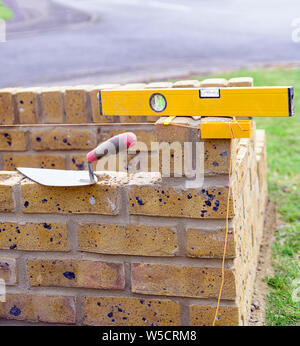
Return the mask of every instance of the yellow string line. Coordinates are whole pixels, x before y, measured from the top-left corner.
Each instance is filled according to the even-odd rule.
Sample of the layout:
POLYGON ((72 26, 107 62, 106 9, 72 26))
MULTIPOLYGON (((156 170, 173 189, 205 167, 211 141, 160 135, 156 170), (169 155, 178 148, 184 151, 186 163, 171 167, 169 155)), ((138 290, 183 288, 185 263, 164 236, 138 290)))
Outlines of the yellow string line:
MULTIPOLYGON (((240 129, 242 131, 249 131, 246 129, 242 128, 239 122, 234 118, 233 120, 237 125, 240 129)), ((232 127, 231 130, 232 134, 233 132, 232 131, 232 127)), ((231 127, 231 122, 230 125, 231 127)))
MULTIPOLYGON (((221 297, 224 283, 225 270, 224 269, 225 265, 225 261, 227 246, 228 231, 229 213, 230 196, 231 190, 231 175, 232 155, 232 141, 230 141, 230 158, 229 162, 228 187, 227 205, 226 216, 226 231, 224 244, 224 248, 222 262, 222 272, 221 277, 222 275, 217 305, 213 322, 212 326, 215 326, 216 320, 218 315, 221 297)), ((231 123, 230 124, 230 129, 233 137, 233 135, 234 135, 232 130, 231 123)))

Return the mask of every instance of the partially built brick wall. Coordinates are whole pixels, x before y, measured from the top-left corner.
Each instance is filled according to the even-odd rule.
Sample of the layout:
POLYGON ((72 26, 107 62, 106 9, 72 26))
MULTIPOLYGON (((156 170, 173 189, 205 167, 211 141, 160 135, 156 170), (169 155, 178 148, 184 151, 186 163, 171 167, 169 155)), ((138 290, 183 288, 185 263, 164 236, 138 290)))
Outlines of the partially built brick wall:
MULTIPOLYGON (((183 141, 193 133, 204 146, 204 185, 200 188, 187 188, 185 178, 161 178, 160 173, 98 172, 99 182, 93 186, 57 188, 38 185, 16 172, 3 170, 0 175, 0 277, 5 280, 7 287, 6 303, 0 303, 0 319, 42 323, 92 325, 212 325, 222 278, 222 259, 225 241, 229 166, 232 161, 229 209, 229 220, 224 283, 216 325, 247 325, 248 321, 258 254, 263 229, 265 205, 267 197, 265 137, 263 130, 256 130, 250 139, 201 140, 201 119, 193 122, 195 128, 164 127, 152 125, 104 126, 91 123, 93 118, 97 123, 104 120, 93 117, 93 108, 98 115, 96 100, 91 98, 100 87, 87 88, 59 91, 1 91, 0 114, 3 123, 10 125, 22 123, 22 126, 1 128, 2 168, 13 170, 16 164, 35 167, 76 168, 71 156, 77 154, 82 156, 112 131, 132 130, 145 141, 145 134, 138 135, 137 130, 144 131, 150 139, 165 140, 166 131, 170 130, 170 136, 183 141), (52 122, 74 122, 81 125, 48 128, 30 125, 31 122, 46 124, 50 118, 52 122), (13 164, 8 165, 5 154, 12 157, 13 164), (14 158, 28 158, 21 163, 14 158), (24 106, 20 114, 19 102, 24 106)), ((207 86, 225 84, 231 86, 227 81, 205 81, 207 86)), ((107 121, 132 122, 138 119, 106 119, 107 121)), ((175 121, 191 123, 191 118, 179 118, 175 121)), ((197 82, 185 81, 181 85, 191 85, 198 86, 197 82)), ((137 122, 147 121, 145 116, 137 122)))

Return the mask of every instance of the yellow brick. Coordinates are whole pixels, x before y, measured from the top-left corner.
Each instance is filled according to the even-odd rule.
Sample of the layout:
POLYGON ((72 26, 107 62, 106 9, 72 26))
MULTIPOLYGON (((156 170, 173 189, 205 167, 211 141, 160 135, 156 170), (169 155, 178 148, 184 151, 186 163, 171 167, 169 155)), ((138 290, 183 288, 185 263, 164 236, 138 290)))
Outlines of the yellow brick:
POLYGON ((234 227, 234 236, 235 240, 236 250, 237 257, 240 257, 241 253, 241 245, 243 236, 244 226, 244 212, 243 207, 242 205, 240 212, 237 213, 233 221, 234 227))
POLYGON ((3 90, 0 90, 0 125, 7 125, 12 124, 14 123, 13 114, 13 104, 12 95, 10 91, 5 89, 1 89, 3 90))
MULTIPOLYGON (((233 167, 236 157, 236 151, 238 140, 222 139, 200 139, 200 129, 201 123, 205 120, 195 120, 190 117, 178 117, 173 120, 171 125, 167 126, 163 124, 166 117, 161 117, 156 123, 155 129, 158 142, 165 142, 170 143, 179 142, 182 146, 182 150, 180 154, 184 152, 184 146, 186 142, 201 142, 203 145, 204 157, 199 158, 204 161, 204 168, 205 174, 228 174, 230 159, 231 156, 233 167), (180 126, 176 126, 177 123, 180 126)), ((174 157, 171 156, 170 160, 171 164, 171 168, 173 166, 174 157)), ((173 168, 171 170, 171 174, 175 174, 173 168)), ((182 165, 184 161, 184 156, 182 159, 182 165)))
MULTIPOLYGON (((231 154, 232 160, 232 166, 234 165, 235 159, 235 155, 234 151, 230 154, 231 153, 229 140, 221 140, 215 139, 213 140, 206 140, 202 141, 203 145, 203 153, 200 157, 201 163, 204 159, 204 174, 207 175, 224 174, 228 174, 229 170, 229 159, 231 154)), ((182 172, 186 173, 184 169, 184 151, 177 151, 171 148, 170 153, 170 160, 166 159, 162 154, 162 149, 160 152, 160 170, 162 173, 163 164, 170 166, 170 176, 174 176, 178 175, 181 176, 182 172)))
POLYGON ((251 222, 252 220, 251 215, 249 212, 245 219, 243 234, 241 247, 244 263, 247 264, 249 260, 250 257, 251 259, 251 247, 252 243, 251 228, 251 222))
POLYGON ((252 87, 253 85, 253 78, 251 77, 236 77, 238 78, 233 78, 229 79, 227 87, 252 87))
POLYGON ((237 284, 237 294, 239 299, 240 297, 239 293, 241 293, 243 289, 242 285, 243 275, 244 277, 245 266, 243 262, 242 256, 238 256, 234 261, 234 265, 236 278, 237 284))
POLYGON ((21 187, 22 191, 22 197, 23 213, 49 213, 68 214, 72 213, 77 214, 104 214, 115 215, 119 213, 119 202, 117 184, 112 182, 110 185, 101 182, 94 185, 78 187, 49 187, 40 185, 26 179, 22 183, 21 187))
MULTIPOLYGON (((212 258, 222 258, 223 256, 225 244, 225 229, 219 230, 210 230, 188 229, 186 234, 187 242, 187 253, 189 257, 212 258)), ((236 256, 234 234, 232 227, 228 231, 226 250, 226 258, 233 258, 236 256)))
POLYGON ((244 182, 243 191, 242 189, 243 201, 244 209, 247 210, 250 208, 254 208, 253 207, 250 202, 251 194, 250 176, 250 171, 248 168, 246 171, 246 177, 244 182))
MULTIPOLYGON (((214 268, 202 267, 166 265, 150 263, 133 263, 131 267, 131 287, 133 293, 161 295, 186 297, 205 298, 217 298, 219 293, 221 281, 221 268, 214 268)), ((225 269, 225 273, 224 284, 222 292, 222 299, 235 300, 236 297, 235 278, 233 271, 229 269, 225 269)))
POLYGON ((251 189, 252 191, 257 189, 256 185, 258 185, 257 170, 257 166, 256 155, 253 155, 250 166, 250 183, 251 189))
MULTIPOLYGON (((115 156, 116 164, 116 170, 122 172, 135 173, 137 168, 136 169, 136 165, 139 163, 135 161, 135 159, 139 154, 139 157, 144 154, 146 155, 146 156, 145 161, 146 162, 145 167, 145 171, 149 171, 149 159, 148 154, 147 152, 143 152, 136 155, 123 152, 115 156)), ((142 160, 141 164, 145 162, 142 160)), ((111 158, 113 159, 113 155, 111 158)), ((144 158, 145 156, 141 156, 144 158)), ((101 160, 100 163, 101 165, 101 160)), ((99 168, 99 163, 98 166, 99 168)))
POLYGON ((232 167, 235 161, 235 152, 234 150, 236 142, 226 139, 214 139, 212 140, 204 140, 204 166, 205 174, 228 174, 229 170, 230 160, 230 156, 233 162, 232 167), (232 152, 230 146, 230 142, 232 142, 232 152))
POLYGON ((14 207, 13 188, 14 185, 18 184, 21 179, 22 179, 22 175, 17 173, 7 172, 4 171, 0 172, 0 212, 9 212, 13 211, 14 207))
POLYGON ((175 149, 174 151, 173 147, 171 150, 170 148, 170 156, 167 155, 164 151, 165 149, 160 150, 159 157, 159 170, 162 174, 163 178, 164 176, 168 176, 170 175, 171 177, 175 176, 180 177, 184 174, 191 174, 191 171, 188 167, 185 171, 184 160, 185 160, 184 153, 175 149))
POLYGON ((3 184, 0 180, 0 212, 8 212, 12 211, 14 207, 13 196, 13 191, 11 186, 3 184))
POLYGON ((196 88, 200 87, 200 81, 196 80, 180 80, 182 81, 178 81, 173 84, 173 88, 196 88))
POLYGON ((66 225, 63 223, 33 223, 29 222, 22 224, 7 222, 2 222, 0 225, 0 248, 3 249, 19 250, 32 251, 68 251, 68 237, 66 225))
MULTIPOLYGON (((145 123, 145 117, 139 116, 120 116, 120 123, 145 123)), ((157 118, 157 116, 155 120, 156 122, 157 118)))
POLYGON ((79 250, 84 251, 107 254, 139 255, 144 256, 174 256, 178 248, 177 241, 177 233, 170 227, 156 226, 134 225, 99 224, 98 224, 79 224, 78 234, 79 250))
POLYGON ((33 91, 24 89, 15 93, 15 99, 17 107, 16 108, 20 124, 34 124, 38 122, 37 115, 37 96, 35 91, 33 91))
POLYGON ((125 276, 123 264, 117 263, 111 263, 96 261, 74 260, 58 260, 54 259, 50 260, 36 260, 28 259, 27 270, 30 286, 63 287, 78 287, 100 289, 118 289, 120 290, 125 288, 125 276))
POLYGON ((228 83, 229 82, 225 79, 221 78, 209 78, 211 79, 206 79, 200 82, 200 87, 226 87, 228 83))
POLYGON ((260 191, 264 191, 263 186, 265 185, 266 179, 267 170, 266 163, 266 157, 263 152, 261 155, 258 155, 256 156, 257 160, 257 171, 259 186, 260 191))
POLYGON ((32 143, 33 149, 37 151, 54 150, 84 150, 93 149, 97 145, 95 132, 92 130, 79 129, 75 129, 57 128, 59 129, 45 130, 32 130, 32 143))
POLYGON ((63 123, 64 121, 63 117, 64 115, 63 103, 63 99, 61 91, 58 89, 50 89, 50 88, 41 92, 41 102, 44 119, 45 123, 63 123))
POLYGON ((103 166, 101 160, 98 162, 96 166, 98 171, 107 170, 109 171, 111 169, 109 168, 112 164, 116 166, 116 171, 132 173, 134 170, 134 166, 133 168, 131 163, 132 159, 137 155, 131 154, 127 152, 123 152, 116 155, 111 155, 107 162, 108 163, 103 166))
POLYGON ((152 82, 154 83, 150 83, 145 86, 145 89, 158 89, 162 88, 163 89, 168 88, 172 88, 173 84, 174 83, 168 82, 152 82))
MULTIPOLYGON (((87 159, 87 152, 83 154, 70 154, 70 169, 73 170, 88 170, 87 159)), ((96 162, 92 164, 94 171, 96 167, 96 162)))
POLYGON ((26 151, 27 147, 26 134, 25 132, 21 130, 16 130, 6 129, 4 130, 0 130, 0 151, 26 151))
POLYGON ((176 326, 180 325, 180 309, 179 304, 170 300, 145 299, 141 298, 111 297, 83 297, 82 306, 83 304, 83 313, 84 317, 83 324, 88 325, 95 325, 99 326, 103 325, 108 326, 112 325, 121 326, 176 326))
POLYGON ((237 175, 237 173, 234 169, 231 176, 231 189, 232 193, 236 200, 237 200, 239 196, 238 191, 239 193, 240 186, 237 175))
POLYGON ((255 273, 256 263, 254 263, 250 265, 245 278, 245 290, 242 303, 242 312, 244 316, 245 322, 245 324, 247 324, 250 316, 251 303, 252 299, 253 287, 255 277, 255 273))
POLYGON ((2 257, 0 257, 0 279, 4 280, 5 281, 5 285, 15 285, 17 282, 16 261, 16 259, 12 258, 2 257))
POLYGON ((258 189, 252 192, 251 202, 251 206, 252 206, 254 213, 253 211, 252 227, 253 225, 252 240, 252 244, 255 244, 256 240, 258 223, 261 215, 260 214, 258 207, 257 199, 258 189))
POLYGON ((155 116, 146 116, 146 118, 145 122, 148 123, 155 123, 156 122, 158 118, 155 116))
POLYGON ((244 187, 245 180, 247 175, 249 159, 249 154, 247 148, 241 146, 238 151, 236 161, 234 165, 233 166, 233 170, 236 174, 237 184, 237 190, 235 193, 237 197, 240 195, 244 187))
POLYGON ((0 319, 17 320, 23 320, 35 322, 61 323, 64 324, 75 324, 75 298, 67 296, 54 296, 37 294, 31 295, 22 293, 16 294, 6 294, 6 302, 0 304, 0 319))
POLYGON ((10 154, 2 154, 3 160, 3 164, 4 170, 14 170, 18 167, 25 167, 55 169, 66 169, 65 157, 60 155, 46 154, 48 155, 40 154, 15 154, 10 153, 10 154))
POLYGON ((69 89, 65 90, 64 96, 64 100, 66 117, 66 122, 69 123, 86 123, 87 121, 86 98, 85 91, 81 89, 77 89, 73 88, 75 89, 69 89))
MULTIPOLYGON (((208 305, 190 305, 190 324, 193 326, 212 326, 214 319, 216 310, 216 306, 208 305)), ((239 317, 239 310, 237 306, 227 306, 221 305, 219 308, 217 318, 215 325, 218 326, 237 326, 241 324, 239 317)))
POLYGON ((191 117, 177 117, 171 121, 173 125, 165 125, 164 123, 167 117, 162 117, 156 120, 155 127, 156 136, 158 142, 168 142, 166 143, 180 142, 182 146, 186 142, 195 142, 200 140, 200 128, 201 120, 195 120, 191 117))
MULTIPOLYGON (((201 189, 185 189, 177 187, 171 187, 156 185, 149 186, 131 185, 129 193, 129 206, 130 214, 173 217, 204 218, 226 218, 228 188, 218 187, 205 187, 201 189)), ((229 218, 234 215, 232 199, 230 197, 229 210, 229 218)))

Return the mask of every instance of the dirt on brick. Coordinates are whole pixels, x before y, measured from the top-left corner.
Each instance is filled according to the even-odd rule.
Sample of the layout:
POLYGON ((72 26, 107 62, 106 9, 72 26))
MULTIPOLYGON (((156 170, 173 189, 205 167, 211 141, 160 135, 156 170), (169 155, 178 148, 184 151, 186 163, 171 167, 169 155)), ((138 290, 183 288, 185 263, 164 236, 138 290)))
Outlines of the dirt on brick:
POLYGON ((261 244, 257 267, 256 277, 254 287, 252 298, 251 309, 251 314, 248 323, 251 326, 265 326, 266 298, 268 292, 268 288, 267 284, 264 280, 266 276, 270 276, 273 275, 272 258, 272 245, 274 237, 275 232, 278 227, 279 222, 278 215, 276 209, 275 203, 269 200, 268 201, 265 213, 265 219, 263 232, 263 236, 261 244))

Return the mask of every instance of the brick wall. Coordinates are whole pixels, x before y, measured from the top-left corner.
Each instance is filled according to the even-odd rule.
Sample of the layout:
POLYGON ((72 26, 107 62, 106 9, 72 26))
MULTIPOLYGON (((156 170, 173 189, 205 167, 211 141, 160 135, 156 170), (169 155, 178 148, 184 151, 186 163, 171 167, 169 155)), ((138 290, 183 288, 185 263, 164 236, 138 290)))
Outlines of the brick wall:
MULTIPOLYGON (((201 188, 187 187, 185 178, 162 178, 160 173, 131 173, 120 172, 98 173, 99 182, 93 186, 57 188, 38 185, 13 170, 18 158, 37 167, 68 168, 76 169, 76 163, 81 164, 86 151, 111 134, 127 128, 112 123, 108 126, 90 125, 96 101, 90 97, 96 93, 97 87, 45 91, 37 90, 23 92, 14 90, 1 91, 0 118, 9 122, 4 114, 14 114, 12 122, 21 122, 24 126, 0 128, 3 138, 1 142, 2 164, 6 171, 0 172, 0 277, 5 280, 7 287, 6 303, 0 303, 0 320, 18 320, 35 323, 94 325, 212 325, 221 282, 222 260, 226 227, 226 211, 228 188, 229 160, 232 160, 228 237, 225 264, 225 278, 218 317, 215 325, 247 325, 249 314, 259 248, 263 227, 265 206, 267 197, 265 136, 263 130, 256 130, 251 139, 217 140, 201 140, 201 119, 194 122, 195 129, 155 125, 130 125, 127 129, 143 131, 139 136, 150 141, 156 138, 159 142, 172 135, 178 139, 195 138, 204 144, 204 184, 201 188), (50 119, 54 122, 80 123, 79 126, 55 126, 48 128, 29 125, 31 121, 45 123, 50 119), (22 101, 24 111, 16 110, 17 101, 22 101), (71 157, 82 154, 82 158, 74 163, 71 157)), ((202 82, 202 86, 247 82, 243 79, 236 81, 207 80, 202 82)), ((198 86, 197 81, 182 81, 176 86, 198 86)), ((176 121, 191 123, 191 118, 182 118, 176 121)))

